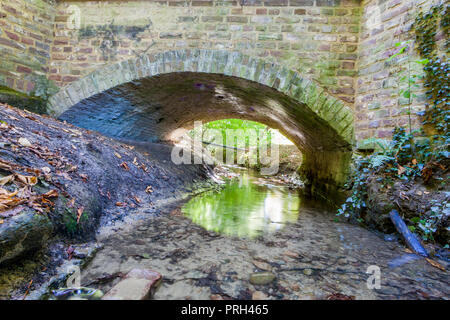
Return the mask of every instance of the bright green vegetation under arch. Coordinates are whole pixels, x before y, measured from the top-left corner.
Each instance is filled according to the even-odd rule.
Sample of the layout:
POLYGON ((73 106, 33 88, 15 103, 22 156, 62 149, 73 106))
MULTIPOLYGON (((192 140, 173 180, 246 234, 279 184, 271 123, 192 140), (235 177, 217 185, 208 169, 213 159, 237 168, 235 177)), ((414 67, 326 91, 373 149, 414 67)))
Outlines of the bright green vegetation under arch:
POLYGON ((228 182, 220 192, 212 191, 196 196, 183 206, 182 212, 194 222, 208 230, 231 236, 246 237, 253 238, 263 233, 268 233, 277 231, 287 223, 295 223, 298 218, 301 201, 297 192, 292 191, 285 187, 268 185, 258 178, 243 170, 239 179, 228 182))

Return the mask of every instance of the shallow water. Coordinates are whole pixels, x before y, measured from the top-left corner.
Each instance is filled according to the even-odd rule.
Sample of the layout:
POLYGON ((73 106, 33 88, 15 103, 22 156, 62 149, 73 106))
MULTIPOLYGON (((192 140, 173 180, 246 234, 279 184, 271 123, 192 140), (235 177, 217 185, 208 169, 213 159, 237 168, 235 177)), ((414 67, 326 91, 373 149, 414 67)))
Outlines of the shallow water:
POLYGON ((254 238, 262 234, 278 231, 287 223, 294 223, 298 218, 301 202, 298 192, 291 190, 285 186, 272 184, 263 178, 246 170, 240 170, 239 178, 227 182, 222 190, 207 192, 193 198, 181 208, 182 212, 194 222, 208 230, 231 236, 254 238))
MULTIPOLYGON (((103 247, 82 272, 82 285, 99 289, 106 292, 121 279, 115 278, 109 282, 99 284, 98 280, 119 273, 125 274, 134 268, 150 269, 162 273, 163 281, 155 293, 154 299, 303 299, 326 299, 330 296, 338 293, 360 299, 448 299, 450 285, 447 273, 432 266, 423 258, 405 259, 405 248, 399 243, 385 240, 371 231, 349 223, 336 221, 335 214, 316 203, 303 200, 296 193, 281 186, 271 185, 270 181, 244 174, 236 183, 231 182, 219 193, 207 193, 193 198, 187 203, 180 203, 165 207, 159 216, 120 225, 107 231, 101 231, 97 239, 103 247), (248 281, 254 272, 271 271, 275 276, 275 280, 267 285, 256 285, 248 281), (381 288, 375 289, 368 287, 369 275, 367 271, 372 265, 381 269, 381 288), (290 206, 286 203, 290 196, 294 204, 290 206)), ((448 269, 449 264, 439 261, 448 269)))

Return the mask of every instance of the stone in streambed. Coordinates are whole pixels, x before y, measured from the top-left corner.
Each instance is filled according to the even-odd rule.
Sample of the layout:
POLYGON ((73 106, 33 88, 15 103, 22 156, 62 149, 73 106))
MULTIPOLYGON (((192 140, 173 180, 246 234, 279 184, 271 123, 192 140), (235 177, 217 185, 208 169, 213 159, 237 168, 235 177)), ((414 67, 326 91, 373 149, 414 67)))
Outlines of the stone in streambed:
POLYGON ((308 268, 303 270, 303 274, 307 275, 308 276, 313 274, 313 270, 308 268))
POLYGON ((250 282, 251 283, 255 285, 265 285, 270 283, 276 279, 276 275, 271 272, 255 272, 257 273, 252 273, 249 280, 250 282))
POLYGON ((158 272, 147 269, 132 269, 129 273, 106 294, 103 298, 103 300, 145 300, 150 299, 154 291, 161 281, 162 277, 158 272))
POLYGON ((252 300, 267 300, 268 298, 268 297, 264 292, 260 291, 255 291, 252 295, 252 300))

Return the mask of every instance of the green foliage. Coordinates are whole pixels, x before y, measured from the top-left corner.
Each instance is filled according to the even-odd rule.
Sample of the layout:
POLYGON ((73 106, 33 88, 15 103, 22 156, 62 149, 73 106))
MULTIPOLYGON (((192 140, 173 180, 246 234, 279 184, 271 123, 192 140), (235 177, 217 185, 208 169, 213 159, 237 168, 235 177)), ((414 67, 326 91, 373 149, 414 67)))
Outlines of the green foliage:
POLYGON ((227 130, 242 130, 243 134, 245 138, 245 145, 251 147, 257 147, 253 143, 249 138, 249 133, 253 131, 264 131, 265 134, 260 136, 265 140, 259 142, 262 143, 271 143, 271 135, 268 127, 260 123, 252 121, 237 119, 226 119, 209 122, 203 125, 204 129, 215 129, 221 131, 223 138, 224 143, 227 143, 228 146, 235 147, 241 147, 243 146, 238 146, 237 141, 233 141, 231 145, 226 140, 226 134, 227 130))
POLYGON ((192 199, 182 207, 182 212, 195 222, 206 229, 232 236, 243 236, 252 238, 259 236, 261 232, 276 231, 279 227, 279 223, 289 223, 297 221, 299 213, 298 211, 300 203, 299 197, 294 193, 283 194, 276 192, 265 186, 255 184, 253 180, 257 179, 246 173, 240 175, 239 180, 230 180, 220 192, 210 191, 204 193, 192 199), (266 210, 269 203, 270 205, 270 210, 266 210))
MULTIPOLYGON (((429 141, 423 140, 419 143, 415 141, 414 135, 416 132, 409 133, 403 128, 396 128, 393 133, 392 141, 374 138, 368 139, 363 143, 376 146, 376 150, 372 155, 366 156, 358 156, 354 161, 354 166, 349 181, 346 186, 351 191, 351 195, 347 198, 345 203, 338 210, 337 215, 352 219, 361 223, 363 214, 367 207, 367 182, 369 177, 377 175, 384 186, 388 186, 396 180, 402 180, 409 181, 420 177, 427 163, 444 159, 439 152, 432 152, 429 141)), ((410 229, 419 232, 425 240, 434 240, 433 235, 436 230, 436 225, 446 218, 445 214, 430 213, 427 217, 422 217, 416 221, 416 226, 410 226, 410 229)), ((447 204, 443 204, 440 211, 448 214, 447 204)))
POLYGON ((423 240, 434 240, 434 235, 438 228, 439 224, 443 223, 447 219, 450 214, 450 203, 446 201, 439 203, 435 200, 431 200, 433 204, 430 210, 425 214, 419 217, 415 217, 410 220, 416 225, 410 226, 410 230, 416 231, 421 235, 423 240))
POLYGON ((436 131, 432 139, 448 145, 450 140, 448 126, 450 118, 450 87, 450 67, 445 56, 439 57, 436 51, 436 39, 437 29, 439 24, 447 37, 446 44, 448 50, 449 6, 442 5, 433 6, 427 13, 420 12, 415 19, 414 28, 417 41, 417 49, 421 56, 425 59, 426 63, 424 63, 426 95, 430 103, 427 107, 426 113, 421 114, 424 118, 423 124, 432 126, 436 131))
MULTIPOLYGON (((408 99, 409 115, 411 115, 411 107, 412 99, 417 97, 415 91, 421 89, 419 84, 422 80, 426 89, 427 108, 425 112, 420 113, 424 127, 431 126, 434 130, 426 136, 424 130, 413 131, 411 127, 411 116, 408 134, 403 127, 394 129, 392 141, 373 138, 366 140, 365 144, 374 145, 375 153, 367 157, 358 157, 355 162, 349 186, 352 194, 338 211, 337 215, 343 215, 361 222, 361 214, 366 207, 367 196, 366 189, 366 182, 369 176, 379 175, 383 185, 388 185, 399 179, 408 180, 423 176, 425 183, 429 179, 431 170, 429 165, 448 162, 449 154, 450 137, 448 133, 450 97, 450 69, 445 56, 441 58, 436 52, 437 47, 435 39, 439 25, 447 38, 446 46, 448 51, 449 6, 438 5, 433 7, 426 13, 420 12, 417 16, 413 26, 416 37, 416 47, 422 59, 412 60, 410 56, 410 49, 414 47, 412 40, 396 43, 397 52, 387 59, 387 62, 398 61, 402 58, 406 59, 407 65, 398 72, 398 79, 401 97, 408 99), (423 66, 424 76, 414 70, 417 66, 423 66)), ((408 226, 411 230, 420 233, 424 240, 434 240, 434 235, 439 224, 448 217, 450 209, 448 202, 435 204, 427 214, 413 218, 414 225, 408 226)))
MULTIPOLYGON (((245 153, 245 157, 243 159, 246 165, 250 165, 250 160, 248 157, 251 155, 256 156, 256 163, 255 168, 260 168, 259 157, 260 145, 270 146, 272 140, 272 136, 268 126, 252 121, 237 119, 225 119, 209 122, 203 125, 202 128, 196 128, 190 132, 191 136, 194 136, 198 131, 203 132, 202 140, 206 143, 215 143, 212 147, 213 151, 219 146, 222 145, 228 147, 243 149, 256 148, 256 153, 245 153), (207 129, 213 129, 219 131, 222 137, 221 141, 218 142, 216 136, 211 136, 207 134, 207 129), (234 139, 231 142, 230 139, 234 139)), ((237 161, 240 151, 236 150, 234 152, 234 156, 237 161)), ((222 154, 225 156, 227 151, 224 149, 222 154)), ((227 152, 231 152, 229 148, 227 152)))

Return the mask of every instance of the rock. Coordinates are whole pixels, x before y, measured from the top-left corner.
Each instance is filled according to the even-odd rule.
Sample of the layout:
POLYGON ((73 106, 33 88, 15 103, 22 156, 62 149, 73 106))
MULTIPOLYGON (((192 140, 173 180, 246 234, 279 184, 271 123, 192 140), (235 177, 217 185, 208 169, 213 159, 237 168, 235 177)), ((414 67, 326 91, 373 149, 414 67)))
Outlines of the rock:
POLYGON ((313 272, 313 270, 308 268, 306 269, 305 270, 304 268, 303 273, 308 276, 312 274, 313 272))
POLYGON ((253 260, 253 264, 258 268, 262 270, 268 271, 272 271, 272 266, 269 264, 268 263, 255 260, 253 260))
POLYGON ((52 290, 52 294, 54 299, 61 300, 100 300, 104 295, 102 291, 97 289, 90 288, 84 287, 78 288, 61 288, 56 290, 52 290))
POLYGON ((255 272, 257 273, 252 273, 249 280, 250 282, 251 283, 255 285, 265 285, 270 283, 276 279, 276 275, 271 272, 255 272))
POLYGON ((284 255, 291 258, 296 259, 299 257, 299 254, 291 251, 286 251, 282 254, 284 255))
POLYGON ((384 240, 388 242, 393 242, 397 240, 397 236, 393 234, 388 234, 384 235, 384 240))
POLYGON ((39 214, 35 214, 32 210, 26 210, 19 214, 5 219, 4 219, 2 224, 0 224, 0 264, 2 264, 6 261, 18 257, 27 252, 36 250, 41 248, 45 245, 52 234, 53 228, 51 223, 47 216, 39 214))
POLYGON ((267 300, 268 298, 268 297, 264 292, 260 291, 255 291, 252 295, 252 300, 267 300))
POLYGON ((155 271, 147 269, 132 269, 129 273, 106 294, 102 299, 105 300, 145 300, 150 299, 155 290, 160 283, 162 278, 162 275, 155 271))
POLYGON ((19 144, 25 147, 31 147, 32 145, 28 139, 24 138, 19 138, 18 141, 19 144))

